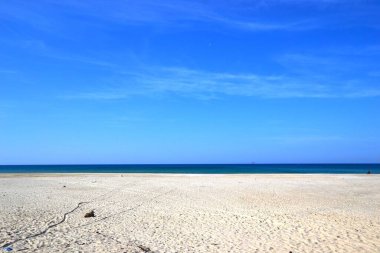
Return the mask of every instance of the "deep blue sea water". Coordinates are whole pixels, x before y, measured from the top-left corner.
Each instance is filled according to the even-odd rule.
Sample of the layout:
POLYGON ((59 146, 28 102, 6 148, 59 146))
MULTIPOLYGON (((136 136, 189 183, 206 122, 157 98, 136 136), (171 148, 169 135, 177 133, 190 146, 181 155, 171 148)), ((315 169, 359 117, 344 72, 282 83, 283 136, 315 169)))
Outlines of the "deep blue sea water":
POLYGON ((182 173, 205 174, 240 174, 245 173, 249 174, 268 173, 325 173, 348 174, 365 174, 369 171, 374 174, 380 174, 380 164, 201 164, 191 165, 171 164, 169 165, 158 164, 154 165, 0 165, 0 173, 182 173))

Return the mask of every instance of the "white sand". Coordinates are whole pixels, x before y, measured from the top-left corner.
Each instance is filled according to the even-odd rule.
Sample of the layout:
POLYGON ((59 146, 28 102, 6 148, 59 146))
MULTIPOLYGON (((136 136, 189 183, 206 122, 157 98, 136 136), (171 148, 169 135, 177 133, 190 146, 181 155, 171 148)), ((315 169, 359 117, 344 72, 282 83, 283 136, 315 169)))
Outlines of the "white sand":
POLYGON ((16 240, 11 246, 15 252, 90 252, 286 252, 380 252, 380 175, 374 175, 166 175, 110 174, 100 175, 92 174, 70 175, 3 175, 0 178, 0 246, 16 240), (84 218, 84 213, 95 209, 96 218, 84 218), (53 226, 41 235, 36 235, 46 230, 49 226, 53 226), (76 209, 79 202, 87 202, 82 204, 76 209), (65 217, 64 221, 56 226, 65 217), (74 209, 70 214, 64 215, 74 209))

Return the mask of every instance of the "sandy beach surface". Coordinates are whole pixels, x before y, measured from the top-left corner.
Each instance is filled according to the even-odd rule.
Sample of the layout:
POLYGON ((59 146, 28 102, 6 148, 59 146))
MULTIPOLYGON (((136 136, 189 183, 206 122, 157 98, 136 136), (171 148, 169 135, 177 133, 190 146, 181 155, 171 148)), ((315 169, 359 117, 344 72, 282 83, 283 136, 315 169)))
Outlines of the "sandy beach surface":
POLYGON ((1 174, 0 179, 0 247, 9 246, 16 252, 236 252, 380 252, 380 175, 202 175, 138 174, 48 174, 20 175, 1 174), (84 218, 85 214, 94 210, 95 217, 84 218))

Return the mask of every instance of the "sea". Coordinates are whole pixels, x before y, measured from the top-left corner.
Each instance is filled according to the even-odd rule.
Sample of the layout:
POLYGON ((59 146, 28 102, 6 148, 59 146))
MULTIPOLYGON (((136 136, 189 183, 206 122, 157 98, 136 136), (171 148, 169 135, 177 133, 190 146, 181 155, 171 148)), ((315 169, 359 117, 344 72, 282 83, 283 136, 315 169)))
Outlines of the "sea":
POLYGON ((284 174, 292 173, 307 174, 380 174, 380 164, 108 164, 101 164, 97 165, 92 165, 0 165, 0 173, 170 173, 193 174, 273 174, 277 173, 284 174))

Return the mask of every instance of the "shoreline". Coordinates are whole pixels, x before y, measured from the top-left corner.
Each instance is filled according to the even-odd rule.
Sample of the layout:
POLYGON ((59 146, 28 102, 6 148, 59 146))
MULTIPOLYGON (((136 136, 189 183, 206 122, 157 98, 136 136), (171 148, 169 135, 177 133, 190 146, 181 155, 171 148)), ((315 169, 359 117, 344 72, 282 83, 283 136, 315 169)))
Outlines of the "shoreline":
POLYGON ((31 172, 25 173, 23 172, 17 173, 0 172, 0 177, 9 177, 16 176, 14 177, 23 176, 34 176, 39 177, 48 176, 121 176, 119 175, 128 176, 182 176, 244 176, 259 176, 257 177, 266 176, 296 176, 294 177, 306 175, 311 176, 348 176, 369 177, 373 176, 376 177, 380 177, 380 173, 373 173, 369 174, 365 173, 153 173, 149 172, 145 173, 137 172, 139 173, 134 173, 124 172, 126 173, 118 172, 67 172, 31 172))
POLYGON ((380 164, 203 164, 199 164, 195 165, 191 164, 157 164, 145 165, 139 164, 135 165, 129 164, 123 165, 121 164, 107 165, 98 164, 100 165, 26 165, 0 166, 0 173, 73 173, 94 173, 98 174, 109 173, 123 173, 138 174, 136 173, 153 174, 157 173, 164 174, 245 174, 331 174, 369 174, 380 174, 380 164))

